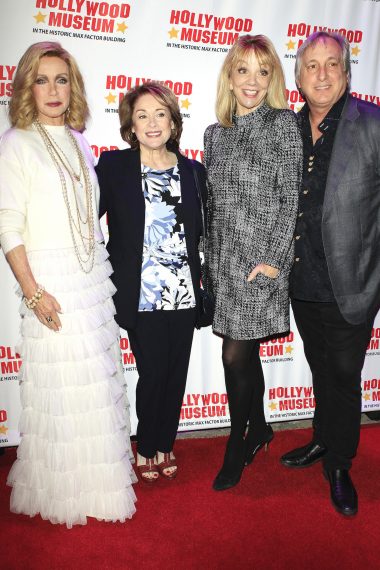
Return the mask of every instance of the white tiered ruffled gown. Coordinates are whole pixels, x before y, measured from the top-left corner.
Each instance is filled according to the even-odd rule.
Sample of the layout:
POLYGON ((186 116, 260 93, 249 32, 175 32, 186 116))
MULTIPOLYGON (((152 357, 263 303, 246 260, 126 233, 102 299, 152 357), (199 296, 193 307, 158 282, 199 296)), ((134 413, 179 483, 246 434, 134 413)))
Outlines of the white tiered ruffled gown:
POLYGON ((23 412, 20 421, 21 440, 16 460, 9 474, 8 484, 12 485, 11 511, 32 516, 38 514, 54 523, 64 523, 70 528, 75 524, 86 524, 86 516, 109 521, 124 521, 134 515, 136 498, 132 485, 136 480, 131 463, 129 415, 119 344, 119 329, 114 319, 115 311, 112 298, 115 289, 109 277, 112 272, 106 249, 97 243, 94 267, 88 275, 81 271, 74 249, 30 252, 28 257, 34 276, 60 302, 62 330, 57 334, 41 324, 32 312, 22 304, 22 343, 19 348, 23 361, 20 377, 23 412))

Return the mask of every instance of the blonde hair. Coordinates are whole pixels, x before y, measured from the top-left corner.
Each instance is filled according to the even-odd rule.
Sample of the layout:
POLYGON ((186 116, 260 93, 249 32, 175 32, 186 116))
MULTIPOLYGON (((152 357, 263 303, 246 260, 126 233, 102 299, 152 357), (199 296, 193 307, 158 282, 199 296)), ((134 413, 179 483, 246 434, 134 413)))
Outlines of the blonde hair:
POLYGON ((174 126, 171 137, 167 143, 168 148, 178 151, 183 127, 182 117, 180 111, 177 99, 171 89, 164 85, 157 82, 148 82, 133 88, 127 92, 121 101, 119 106, 120 132, 122 139, 126 141, 133 149, 139 148, 139 143, 135 135, 132 131, 133 125, 132 117, 135 106, 139 98, 144 95, 150 94, 169 110, 174 126))
POLYGON ((83 79, 78 67, 73 57, 57 42, 38 42, 29 47, 20 59, 13 83, 13 92, 10 103, 9 114, 11 125, 18 128, 27 129, 37 115, 37 110, 32 90, 33 85, 38 75, 39 64, 42 57, 57 57, 61 59, 68 65, 70 85, 70 104, 65 114, 65 123, 72 128, 83 132, 89 112, 83 79))
POLYGON ((271 77, 265 101, 270 107, 279 109, 288 107, 286 96, 285 81, 284 74, 281 63, 273 44, 265 35, 257 35, 253 36, 248 34, 238 38, 226 57, 219 75, 217 89, 216 114, 218 120, 222 126, 229 127, 233 125, 232 118, 236 110, 236 99, 234 94, 230 88, 230 79, 232 71, 239 61, 249 57, 254 52, 260 64, 269 66, 271 77))

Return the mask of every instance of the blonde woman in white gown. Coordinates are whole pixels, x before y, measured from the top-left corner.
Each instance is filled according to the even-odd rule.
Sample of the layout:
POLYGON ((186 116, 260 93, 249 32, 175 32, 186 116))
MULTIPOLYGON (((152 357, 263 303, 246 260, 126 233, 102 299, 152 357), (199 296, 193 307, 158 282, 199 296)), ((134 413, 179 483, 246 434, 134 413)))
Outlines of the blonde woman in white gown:
POLYGON ((97 214, 99 190, 89 147, 82 135, 88 111, 82 77, 72 56, 57 43, 41 42, 31 46, 21 58, 14 81, 10 110, 11 129, 3 135, 0 146, 0 241, 8 262, 19 284, 22 340, 19 350, 23 360, 20 376, 22 411, 20 422, 21 441, 16 460, 9 473, 8 484, 12 486, 11 511, 32 516, 38 514, 54 523, 64 523, 70 528, 75 524, 86 524, 87 516, 108 521, 124 521, 134 515, 136 498, 131 484, 137 481, 131 465, 128 406, 119 346, 119 331, 114 319, 113 294, 115 290, 109 278, 112 271, 105 248, 97 214))

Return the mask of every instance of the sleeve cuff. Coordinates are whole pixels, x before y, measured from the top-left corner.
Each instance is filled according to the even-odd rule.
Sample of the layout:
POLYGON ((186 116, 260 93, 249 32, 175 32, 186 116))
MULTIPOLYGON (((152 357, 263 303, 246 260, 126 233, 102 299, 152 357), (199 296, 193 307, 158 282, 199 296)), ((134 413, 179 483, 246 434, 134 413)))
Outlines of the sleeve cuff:
POLYGON ((16 232, 6 232, 0 236, 0 244, 3 250, 5 256, 9 251, 20 245, 24 245, 23 239, 22 238, 20 234, 16 232))

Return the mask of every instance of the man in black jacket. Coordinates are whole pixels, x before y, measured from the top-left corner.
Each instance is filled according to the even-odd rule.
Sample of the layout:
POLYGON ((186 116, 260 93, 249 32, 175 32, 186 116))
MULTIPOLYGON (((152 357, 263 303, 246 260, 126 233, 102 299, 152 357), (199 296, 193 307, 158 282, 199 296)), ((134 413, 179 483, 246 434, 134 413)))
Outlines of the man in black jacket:
POLYGON ((308 38, 298 50, 296 62, 296 82, 307 103, 298 115, 304 144, 303 180, 295 238, 296 247, 295 262, 291 277, 292 307, 297 326, 303 340, 305 353, 312 372, 316 404, 313 426, 314 431, 312 443, 283 455, 280 462, 289 467, 307 467, 323 459, 324 473, 330 484, 331 500, 337 511, 344 515, 354 515, 358 508, 357 492, 348 473, 359 442, 361 411, 361 373, 374 319, 380 303, 380 109, 374 105, 356 99, 349 94, 350 68, 350 53, 348 41, 337 33, 317 32, 308 38))

